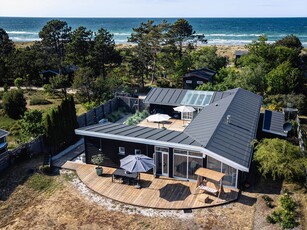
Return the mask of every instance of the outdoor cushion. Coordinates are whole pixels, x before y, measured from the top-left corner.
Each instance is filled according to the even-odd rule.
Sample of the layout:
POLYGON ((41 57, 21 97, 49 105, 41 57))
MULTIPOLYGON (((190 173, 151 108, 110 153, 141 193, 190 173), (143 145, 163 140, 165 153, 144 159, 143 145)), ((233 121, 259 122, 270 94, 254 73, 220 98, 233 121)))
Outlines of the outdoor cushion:
POLYGON ((219 191, 215 189, 204 185, 205 184, 200 184, 199 188, 200 186, 200 189, 202 189, 211 193, 216 193, 219 191))

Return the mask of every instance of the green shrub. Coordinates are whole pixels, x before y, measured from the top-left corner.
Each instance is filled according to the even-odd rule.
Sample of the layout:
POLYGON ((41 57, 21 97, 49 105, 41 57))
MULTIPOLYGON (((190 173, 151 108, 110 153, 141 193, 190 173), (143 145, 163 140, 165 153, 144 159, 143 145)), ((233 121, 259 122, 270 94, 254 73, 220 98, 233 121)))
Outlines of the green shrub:
POLYGON ((14 119, 18 119, 23 116, 26 110, 26 100, 22 91, 23 90, 13 90, 6 92, 3 96, 3 102, 2 102, 4 110, 9 117, 14 119))
POLYGON ((127 112, 126 108, 122 107, 120 107, 117 111, 113 112, 110 114, 106 115, 106 118, 109 119, 107 120, 111 122, 115 122, 117 121, 123 117, 127 114, 127 112))
POLYGON ((306 100, 306 96, 302 94, 278 94, 274 95, 266 95, 264 98, 263 102, 265 106, 269 109, 271 109, 281 111, 281 110, 283 107, 287 107, 287 104, 291 103, 293 107, 298 109, 300 113, 301 114, 305 114, 307 113, 306 100))
POLYGON ((293 228, 299 225, 299 224, 296 220, 297 214, 296 210, 297 208, 297 204, 293 198, 287 193, 286 193, 279 197, 279 207, 275 210, 271 213, 273 214, 267 216, 266 221, 273 224, 279 223, 283 229, 289 228, 293 228))
POLYGON ((142 121, 143 120, 147 117, 149 116, 149 115, 148 111, 145 110, 142 112, 137 111, 134 115, 128 118, 124 123, 124 124, 129 125, 135 125, 142 121))
POLYGON ((96 102, 86 102, 82 104, 83 106, 86 110, 87 111, 94 109, 97 105, 96 102))
POLYGON ((3 87, 4 88, 4 92, 8 92, 9 87, 7 83, 5 83, 3 87))
POLYGON ((32 98, 34 99, 31 99, 29 104, 32 105, 45 105, 52 104, 52 102, 48 100, 44 99, 36 98, 32 98))
POLYGON ((280 212, 276 211, 273 211, 271 215, 268 215, 266 219, 267 221, 268 222, 272 224, 277 224, 275 223, 281 222, 281 216, 280 212))
POLYGON ((273 203, 272 205, 273 199, 267 195, 263 195, 262 197, 265 202, 265 205, 266 203, 267 207, 272 208, 274 207, 273 203))
POLYGON ((44 84, 43 86, 44 92, 48 95, 53 95, 55 92, 51 85, 52 84, 44 84))
POLYGON ((19 89, 20 89, 23 83, 23 79, 21 78, 16 78, 14 81, 14 85, 19 89))
POLYGON ((286 193, 280 197, 279 201, 281 205, 281 207, 287 211, 292 212, 294 212, 296 210, 297 206, 297 204, 291 196, 287 193, 286 193))

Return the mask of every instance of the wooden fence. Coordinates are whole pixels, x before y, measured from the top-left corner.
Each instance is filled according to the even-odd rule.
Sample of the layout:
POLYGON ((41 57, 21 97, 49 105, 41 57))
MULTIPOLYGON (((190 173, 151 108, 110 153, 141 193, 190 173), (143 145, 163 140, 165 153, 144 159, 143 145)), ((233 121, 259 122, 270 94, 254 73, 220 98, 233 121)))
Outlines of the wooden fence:
POLYGON ((305 147, 303 139, 301 125, 300 121, 299 116, 296 116, 297 128, 297 132, 299 144, 301 151, 303 152, 305 151, 305 147))

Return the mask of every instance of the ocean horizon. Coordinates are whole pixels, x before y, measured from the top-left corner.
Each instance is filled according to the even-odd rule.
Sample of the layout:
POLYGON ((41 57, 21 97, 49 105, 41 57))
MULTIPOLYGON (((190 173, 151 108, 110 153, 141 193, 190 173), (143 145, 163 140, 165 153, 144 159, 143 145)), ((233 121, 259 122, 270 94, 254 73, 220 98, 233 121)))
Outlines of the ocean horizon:
MULTIPOLYGON (((186 18, 193 27, 194 31, 198 34, 204 34, 210 45, 245 45, 250 43, 254 40, 257 40, 259 36, 264 35, 268 37, 269 42, 273 42, 291 34, 297 36, 301 41, 304 47, 307 47, 307 17, 302 18, 186 18)), ((39 40, 38 33, 49 20, 58 19, 65 21, 74 29, 80 26, 83 26, 90 30, 95 31, 102 27, 106 29, 114 35, 115 44, 128 44, 127 40, 133 31, 132 28, 138 27, 140 23, 149 20, 154 20, 157 24, 164 19, 171 23, 175 22, 179 18, 91 18, 52 18, 48 17, 44 18, 40 17, 0 17, 0 28, 3 28, 14 42, 26 42, 39 40)))

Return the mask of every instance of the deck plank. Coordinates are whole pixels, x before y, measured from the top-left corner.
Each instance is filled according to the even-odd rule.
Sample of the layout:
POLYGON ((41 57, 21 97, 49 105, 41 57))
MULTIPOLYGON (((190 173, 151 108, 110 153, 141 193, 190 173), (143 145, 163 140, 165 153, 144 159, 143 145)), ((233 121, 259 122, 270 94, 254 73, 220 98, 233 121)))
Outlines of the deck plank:
POLYGON ((77 174, 82 182, 92 190, 103 196, 119 202, 143 207, 163 209, 189 209, 213 206, 221 203, 219 202, 226 203, 236 200, 238 197, 238 190, 225 188, 225 194, 222 195, 220 200, 213 196, 208 196, 214 201, 211 203, 205 203, 198 201, 197 194, 202 194, 198 192, 194 195, 195 182, 181 181, 170 178, 155 178, 150 174, 141 174, 141 185, 143 185, 142 189, 137 189, 132 185, 123 184, 116 182, 112 183, 112 179, 111 174, 116 170, 113 168, 103 167, 104 172, 103 176, 97 176, 94 165, 78 163, 67 161, 63 166, 63 168, 76 171, 77 174))

